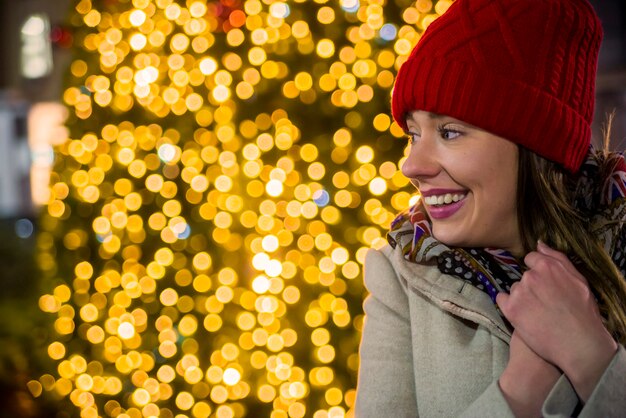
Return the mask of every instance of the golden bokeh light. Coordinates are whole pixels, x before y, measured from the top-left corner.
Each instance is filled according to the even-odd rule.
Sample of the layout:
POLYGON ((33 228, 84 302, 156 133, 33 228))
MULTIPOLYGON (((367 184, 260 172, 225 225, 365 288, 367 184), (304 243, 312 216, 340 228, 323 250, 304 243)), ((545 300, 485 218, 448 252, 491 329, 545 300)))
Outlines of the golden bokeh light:
POLYGON ((451 1, 410 0, 272 1, 248 0, 143 0, 99 2, 76 0, 70 20, 75 52, 62 98, 72 115, 68 121, 71 140, 56 149, 57 159, 50 188, 50 200, 40 222, 38 263, 51 287, 39 300, 39 308, 54 318, 46 350, 56 369, 27 384, 31 394, 62 399, 77 416, 238 418, 246 416, 352 418, 365 290, 360 279, 366 251, 381 244, 394 215, 418 200, 400 171, 404 133, 390 117, 389 101, 395 74, 424 29, 449 6, 451 1))

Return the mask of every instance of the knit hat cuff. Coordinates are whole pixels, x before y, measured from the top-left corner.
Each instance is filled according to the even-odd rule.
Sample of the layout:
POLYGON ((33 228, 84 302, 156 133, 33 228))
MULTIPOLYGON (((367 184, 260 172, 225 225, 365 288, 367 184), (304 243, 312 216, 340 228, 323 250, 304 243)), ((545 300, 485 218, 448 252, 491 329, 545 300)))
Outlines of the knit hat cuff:
POLYGON ((394 119, 406 131, 406 113, 415 110, 428 111, 453 117, 528 148, 547 159, 560 163, 571 172, 576 172, 587 154, 591 136, 590 122, 555 97, 530 85, 515 79, 508 79, 499 74, 475 68, 474 64, 446 61, 444 57, 430 57, 421 60, 414 58, 402 66, 398 74, 396 86, 404 86, 393 91, 392 108, 394 119))

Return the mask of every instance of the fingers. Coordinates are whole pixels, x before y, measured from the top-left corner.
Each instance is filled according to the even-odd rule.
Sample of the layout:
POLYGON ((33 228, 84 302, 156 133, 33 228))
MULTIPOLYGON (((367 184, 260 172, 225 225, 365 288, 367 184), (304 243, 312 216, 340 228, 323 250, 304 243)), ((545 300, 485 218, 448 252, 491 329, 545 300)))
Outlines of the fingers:
POLYGON ((509 321, 518 316, 515 313, 515 307, 520 304, 515 300, 520 298, 516 291, 516 287, 520 285, 520 282, 515 282, 511 287, 509 293, 507 293, 504 291, 499 292, 496 296, 496 302, 502 313, 509 321))
POLYGON ((504 313, 505 306, 507 306, 510 295, 503 291, 500 291, 496 296, 496 302, 503 312, 504 313))
POLYGON ((538 241, 537 246, 537 251, 531 252, 523 259, 529 269, 527 273, 532 271, 537 273, 541 276, 554 275, 572 277, 579 280, 583 284, 587 285, 587 281, 578 271, 566 254, 550 247, 542 241, 538 241))
POLYGON ((497 306, 499 307, 503 315, 510 321, 510 308, 509 310, 510 295, 503 291, 502 291, 497 294, 496 299, 497 306))
POLYGON ((524 284, 520 282, 515 282, 511 287, 509 293, 502 291, 496 295, 496 301, 497 305, 504 316, 515 328, 518 336, 520 336, 520 331, 517 331, 519 325, 521 325, 520 321, 524 321, 525 316, 529 315, 528 306, 528 302, 524 284))
MULTIPOLYGON (((524 258, 528 269, 523 274, 521 279, 513 284, 508 293, 502 292, 497 295, 496 301, 503 315, 516 327, 530 315, 532 311, 541 312, 546 311, 546 306, 552 305, 556 299, 563 301, 567 299, 574 305, 582 303, 585 299, 589 290, 586 280, 577 270, 564 253, 553 249, 539 241, 536 251, 530 253, 524 258)), ((537 314, 535 320, 542 316, 537 314)))
POLYGON ((556 259, 564 263, 570 263, 569 258, 565 254, 550 247, 542 241, 540 239, 537 244, 537 252, 556 259))

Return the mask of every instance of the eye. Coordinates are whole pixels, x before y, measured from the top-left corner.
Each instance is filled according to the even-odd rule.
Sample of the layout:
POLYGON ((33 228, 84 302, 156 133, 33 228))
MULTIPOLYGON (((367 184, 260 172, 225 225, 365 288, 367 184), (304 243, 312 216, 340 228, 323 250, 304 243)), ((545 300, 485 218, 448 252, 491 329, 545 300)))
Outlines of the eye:
POLYGON ((420 138, 420 134, 415 132, 408 132, 407 135, 408 142, 409 144, 413 144, 414 142, 420 138))
POLYGON ((458 130, 445 127, 438 127, 437 129, 442 139, 449 140, 455 139, 462 135, 462 132, 458 130))

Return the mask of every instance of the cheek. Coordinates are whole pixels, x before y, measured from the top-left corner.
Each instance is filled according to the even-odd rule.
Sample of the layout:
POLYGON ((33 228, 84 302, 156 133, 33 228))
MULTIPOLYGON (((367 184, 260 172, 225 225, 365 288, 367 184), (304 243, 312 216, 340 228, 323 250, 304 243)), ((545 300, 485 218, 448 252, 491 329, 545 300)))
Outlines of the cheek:
POLYGON ((472 172, 467 174, 468 183, 467 185, 475 195, 477 205, 479 212, 487 216, 496 218, 495 221, 509 222, 502 217, 508 218, 512 216, 516 216, 517 210, 517 168, 516 164, 494 164, 493 161, 479 161, 472 172))
POLYGON ((485 178, 492 182, 492 188, 495 192, 505 195, 510 199, 515 198, 517 190, 518 172, 518 157, 517 146, 506 143, 498 146, 494 146, 489 155, 488 160, 483 160, 482 166, 485 173, 485 178))
POLYGON ((512 175, 512 173, 509 173, 500 171, 492 172, 493 179, 495 180, 492 187, 493 192, 503 200, 510 202, 513 202, 512 205, 515 205, 516 196, 517 188, 517 177, 512 175))
POLYGON ((468 152, 450 152, 446 157, 442 165, 443 170, 447 172, 449 176, 462 185, 469 187, 472 184, 476 184, 480 183, 485 175, 484 168, 485 167, 483 159, 477 157, 474 153, 468 152))
POLYGON ((505 224, 517 223, 517 177, 516 172, 512 172, 511 167, 506 168, 502 166, 502 170, 498 170, 493 173, 493 183, 487 196, 487 204, 491 206, 491 210, 495 217, 501 222, 505 224))

